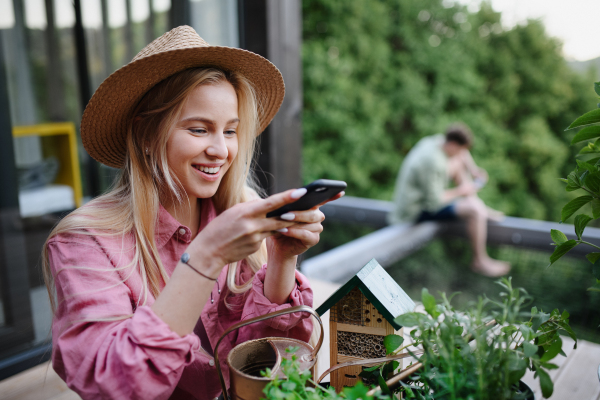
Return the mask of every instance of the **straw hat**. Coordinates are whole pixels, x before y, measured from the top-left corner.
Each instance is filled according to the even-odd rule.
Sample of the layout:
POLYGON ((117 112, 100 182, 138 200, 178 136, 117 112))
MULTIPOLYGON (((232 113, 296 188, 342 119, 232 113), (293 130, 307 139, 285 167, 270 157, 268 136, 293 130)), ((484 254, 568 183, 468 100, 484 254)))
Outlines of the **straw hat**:
POLYGON ((127 122, 134 108, 146 92, 158 83, 175 73, 194 67, 214 67, 225 70, 239 72, 252 83, 264 109, 259 116, 260 133, 267 127, 281 106, 285 91, 283 79, 280 72, 271 62, 256 54, 242 49, 209 45, 190 26, 180 26, 162 35, 147 46, 128 64, 111 74, 98 88, 88 104, 83 115, 81 125, 81 134, 83 145, 92 158, 106 165, 117 168, 122 167, 125 161, 126 149, 127 122))

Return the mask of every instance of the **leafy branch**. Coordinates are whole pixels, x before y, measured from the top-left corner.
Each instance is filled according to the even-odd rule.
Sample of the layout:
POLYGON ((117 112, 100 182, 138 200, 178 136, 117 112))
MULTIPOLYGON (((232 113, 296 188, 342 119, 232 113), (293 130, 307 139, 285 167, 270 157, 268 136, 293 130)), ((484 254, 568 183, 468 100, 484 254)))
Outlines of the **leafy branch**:
MULTIPOLYGON (((584 205, 591 204, 592 216, 582 213, 576 215, 574 219, 575 231, 577 239, 568 239, 564 233, 558 230, 551 229, 551 237, 556 247, 550 257, 550 265, 553 264, 579 244, 585 244, 600 251, 600 247, 582 239, 583 233, 587 225, 593 220, 600 219, 600 109, 596 109, 586 113, 575 120, 566 130, 581 128, 571 141, 571 145, 585 141, 589 141, 579 152, 580 156, 597 155, 586 161, 578 159, 576 168, 564 179, 560 180, 566 184, 565 190, 568 192, 582 190, 587 193, 568 202, 561 211, 561 222, 564 222, 580 210, 584 205)), ((596 262, 600 259, 600 252, 591 252, 585 256, 593 265, 592 271, 596 281, 595 285, 589 288, 590 291, 600 291, 600 266, 596 266, 596 262)), ((600 95, 600 82, 595 82, 594 87, 596 94, 600 95)))

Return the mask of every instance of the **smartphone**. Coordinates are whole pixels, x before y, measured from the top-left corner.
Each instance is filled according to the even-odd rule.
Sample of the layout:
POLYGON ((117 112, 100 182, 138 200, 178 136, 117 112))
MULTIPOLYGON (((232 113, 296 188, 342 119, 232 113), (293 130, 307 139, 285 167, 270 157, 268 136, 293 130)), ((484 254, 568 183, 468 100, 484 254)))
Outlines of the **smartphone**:
POLYGON ((320 179, 319 179, 303 187, 308 190, 304 196, 292 203, 286 205, 268 213, 267 218, 276 217, 288 212, 295 211, 300 211, 307 210, 331 198, 347 188, 346 182, 334 180, 320 179))

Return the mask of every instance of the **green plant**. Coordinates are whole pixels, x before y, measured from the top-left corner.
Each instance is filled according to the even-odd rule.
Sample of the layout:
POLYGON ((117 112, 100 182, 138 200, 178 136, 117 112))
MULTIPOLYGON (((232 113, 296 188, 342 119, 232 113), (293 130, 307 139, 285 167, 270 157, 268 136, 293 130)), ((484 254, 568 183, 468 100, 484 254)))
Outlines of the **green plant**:
MULTIPOLYGON (((532 300, 523 289, 514 289, 510 277, 497 282, 503 289, 500 302, 485 297, 464 311, 457 311, 443 293, 439 304, 426 288, 422 292, 422 300, 426 313, 413 312, 398 317, 396 321, 406 327, 416 327, 411 333, 413 343, 401 347, 403 339, 396 336, 395 340, 400 346, 393 352, 397 353, 407 349, 423 364, 421 369, 400 386, 397 390, 405 393, 405 398, 446 400, 451 399, 525 399, 526 394, 519 391, 519 382, 528 369, 535 371, 535 376, 539 379, 544 397, 551 396, 554 386, 547 371, 558 367, 550 361, 559 354, 564 355, 559 331, 565 333, 577 340, 568 323, 569 313, 556 310, 548 314, 534 307, 528 313, 522 310, 532 300), (416 355, 416 348, 422 348, 422 355, 416 355), (492 319, 499 324, 494 329, 492 319)), ((371 378, 368 374, 378 371, 373 368, 364 372, 362 377, 371 378)), ((384 392, 390 391, 386 386, 380 384, 384 392)), ((384 371, 381 365, 379 371, 384 371)))
MULTIPOLYGON (((559 354, 564 355, 559 332, 567 334, 577 343, 577 339, 569 324, 568 313, 555 310, 549 314, 533 307, 529 313, 523 311, 531 299, 523 289, 514 289, 510 278, 497 281, 503 289, 500 302, 484 297, 465 311, 456 310, 444 293, 439 302, 424 288, 422 292, 422 300, 426 313, 408 313, 397 318, 397 322, 406 327, 416 327, 411 333, 412 343, 404 345, 404 339, 397 335, 388 335, 384 341, 387 354, 395 354, 407 350, 423 364, 422 368, 399 387, 393 390, 387 387, 384 377, 398 368, 398 363, 393 361, 365 369, 360 375, 366 383, 379 385, 383 389, 372 397, 367 395, 368 389, 361 381, 354 388, 346 388, 338 395, 333 388, 325 389, 315 384, 309 371, 301 371, 295 355, 282 361, 282 368, 287 379, 278 379, 269 369, 262 374, 273 379, 264 390, 267 400, 286 399, 293 400, 390 399, 392 392, 404 392, 405 398, 424 400, 476 399, 480 400, 525 399, 527 394, 520 391, 518 383, 528 369, 535 371, 535 376, 539 379, 544 397, 552 396, 554 386, 547 371, 558 367, 550 362, 559 354), (419 356, 417 348, 424 352, 419 356), (495 328, 492 319, 498 324, 495 328)), ((293 354, 297 348, 288 348, 287 352, 293 354)))
MULTIPOLYGON (((550 258, 551 265, 579 244, 585 244, 599 250, 598 246, 583 240, 582 236, 586 227, 592 220, 600 218, 600 107, 584 114, 575 120, 566 130, 581 128, 573 138, 571 144, 588 141, 579 153, 582 159, 576 159, 577 165, 575 169, 569 173, 566 179, 560 179, 567 184, 565 188, 567 192, 582 190, 587 193, 568 202, 561 211, 561 222, 564 222, 576 213, 584 206, 591 205, 592 217, 584 213, 577 214, 574 219, 576 239, 568 239, 564 233, 558 230, 551 229, 551 237, 556 247, 550 258)), ((593 264, 592 271, 597 283, 587 290, 600 291, 600 264, 595 264, 600 258, 600 251, 590 252, 586 257, 593 264)), ((596 94, 600 95, 600 82, 595 82, 594 87, 596 94)))
POLYGON ((287 379, 281 379, 276 376, 270 368, 261 372, 262 375, 270 378, 273 380, 265 387, 264 391, 266 400, 316 400, 320 399, 339 400, 374 400, 376 399, 385 400, 390 398, 384 395, 368 396, 367 394, 368 388, 360 382, 355 386, 351 388, 345 388, 339 395, 334 388, 324 388, 316 384, 311 378, 311 374, 309 370, 302 371, 294 353, 298 350, 298 347, 289 347, 286 352, 293 355, 288 359, 284 358, 281 363, 281 367, 287 379))

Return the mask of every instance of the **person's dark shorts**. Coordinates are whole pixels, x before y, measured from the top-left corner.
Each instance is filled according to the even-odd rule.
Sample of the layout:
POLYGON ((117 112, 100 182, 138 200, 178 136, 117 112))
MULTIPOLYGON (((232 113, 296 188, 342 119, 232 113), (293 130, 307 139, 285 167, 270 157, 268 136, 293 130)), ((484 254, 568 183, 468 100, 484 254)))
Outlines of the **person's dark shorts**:
POLYGON ((456 204, 452 203, 434 212, 426 211, 422 211, 415 223, 418 223, 428 221, 441 221, 452 220, 457 219, 456 208, 455 210, 455 205, 456 204))

